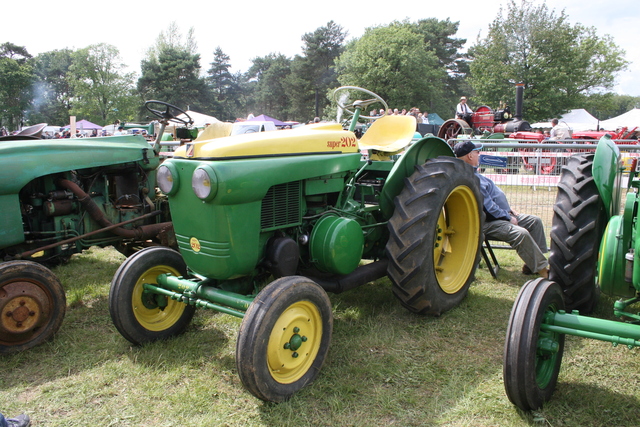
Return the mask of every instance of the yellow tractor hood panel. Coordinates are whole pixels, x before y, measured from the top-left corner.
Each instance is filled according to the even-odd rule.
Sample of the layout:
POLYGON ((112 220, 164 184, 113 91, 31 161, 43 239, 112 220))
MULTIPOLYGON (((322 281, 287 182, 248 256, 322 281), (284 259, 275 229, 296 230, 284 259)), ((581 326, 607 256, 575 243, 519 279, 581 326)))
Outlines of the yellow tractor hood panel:
POLYGON ((355 133, 343 130, 341 125, 337 123, 303 125, 294 129, 245 134, 207 140, 198 139, 179 148, 174 152, 174 157, 215 159, 220 158, 237 158, 261 156, 277 156, 293 154, 333 153, 353 153, 358 152, 358 145, 355 133))

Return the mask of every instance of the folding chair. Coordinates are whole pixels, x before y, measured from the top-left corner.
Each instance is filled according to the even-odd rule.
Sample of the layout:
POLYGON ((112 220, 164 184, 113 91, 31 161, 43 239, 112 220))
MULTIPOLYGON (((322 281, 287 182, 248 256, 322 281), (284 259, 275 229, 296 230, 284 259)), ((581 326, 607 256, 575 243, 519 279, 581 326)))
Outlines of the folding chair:
POLYGON ((488 239, 486 237, 482 246, 481 247, 481 253, 485 263, 491 274, 494 279, 497 278, 497 274, 500 268, 498 261, 495 255, 488 239))

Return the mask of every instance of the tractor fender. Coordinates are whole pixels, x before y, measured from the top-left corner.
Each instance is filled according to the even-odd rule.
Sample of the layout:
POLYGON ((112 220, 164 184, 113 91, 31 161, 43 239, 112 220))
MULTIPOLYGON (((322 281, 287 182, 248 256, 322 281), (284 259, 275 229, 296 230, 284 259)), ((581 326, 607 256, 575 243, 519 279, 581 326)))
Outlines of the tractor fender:
POLYGON ((423 138, 411 145, 394 165, 389 174, 381 191, 379 202, 380 209, 385 219, 390 219, 395 209, 394 202, 395 197, 403 190, 405 178, 411 176, 415 170, 415 166, 425 163, 426 160, 440 156, 454 156, 453 149, 442 139, 431 135, 423 138))
POLYGON ((622 176, 621 171, 620 151, 612 139, 610 135, 605 135, 599 140, 594 159, 592 169, 592 174, 602 200, 609 218, 615 215, 619 212, 621 200, 621 180, 622 176))

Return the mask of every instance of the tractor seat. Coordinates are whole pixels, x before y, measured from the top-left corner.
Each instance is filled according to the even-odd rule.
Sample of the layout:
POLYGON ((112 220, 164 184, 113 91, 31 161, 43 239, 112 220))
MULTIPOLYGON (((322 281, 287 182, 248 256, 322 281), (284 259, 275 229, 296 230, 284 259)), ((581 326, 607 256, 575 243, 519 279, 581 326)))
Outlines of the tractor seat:
POLYGON ((413 116, 393 115, 387 115, 375 120, 359 141, 359 149, 377 150, 388 153, 392 153, 400 151, 410 144, 416 130, 416 120, 413 116))
POLYGON ((23 129, 19 132, 17 134, 4 136, 0 137, 0 140, 26 140, 41 139, 43 132, 47 125, 46 123, 41 123, 34 125, 30 126, 23 129))

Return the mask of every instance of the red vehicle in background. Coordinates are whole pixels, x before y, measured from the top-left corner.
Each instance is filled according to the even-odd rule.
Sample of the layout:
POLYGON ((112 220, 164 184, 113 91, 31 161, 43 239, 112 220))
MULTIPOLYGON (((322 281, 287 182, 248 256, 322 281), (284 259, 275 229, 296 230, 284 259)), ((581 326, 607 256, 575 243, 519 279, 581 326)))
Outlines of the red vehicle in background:
POLYGON ((448 140, 457 138, 461 135, 482 135, 488 133, 493 133, 510 134, 516 132, 532 133, 530 124, 526 121, 522 120, 522 111, 524 84, 516 84, 516 114, 512 114, 509 106, 494 111, 489 106, 481 106, 473 113, 462 119, 457 118, 447 120, 442 124, 438 133, 438 137, 448 140))

